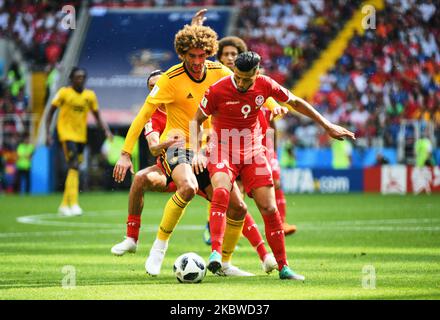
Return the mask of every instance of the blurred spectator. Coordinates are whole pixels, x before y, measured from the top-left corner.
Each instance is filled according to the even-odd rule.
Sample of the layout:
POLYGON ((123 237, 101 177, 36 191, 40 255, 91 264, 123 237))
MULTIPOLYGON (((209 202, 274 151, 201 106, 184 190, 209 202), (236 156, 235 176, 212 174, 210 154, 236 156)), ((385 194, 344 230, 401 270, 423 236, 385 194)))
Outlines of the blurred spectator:
POLYGON ((414 148, 415 150, 416 162, 416 166, 418 167, 429 166, 433 166, 434 164, 433 153, 433 147, 431 142, 428 136, 427 130, 423 130, 422 137, 416 140, 414 148))
POLYGON ((288 139, 282 146, 281 151, 280 164, 281 168, 294 168, 296 165, 296 160, 295 158, 293 145, 288 139))
POLYGON ((349 169, 351 165, 352 157, 351 159, 352 153, 352 147, 351 143, 347 140, 340 140, 332 139, 331 145, 332 153, 332 165, 333 169, 349 169))
POLYGON ((377 153, 376 156, 376 161, 375 165, 378 166, 385 165, 389 164, 389 160, 381 153, 377 153))
POLYGON ((34 145, 30 141, 29 135, 26 134, 20 143, 17 148, 17 160, 16 164, 18 176, 17 179, 18 191, 22 193, 30 193, 31 178, 30 174, 32 157, 35 149, 34 145))

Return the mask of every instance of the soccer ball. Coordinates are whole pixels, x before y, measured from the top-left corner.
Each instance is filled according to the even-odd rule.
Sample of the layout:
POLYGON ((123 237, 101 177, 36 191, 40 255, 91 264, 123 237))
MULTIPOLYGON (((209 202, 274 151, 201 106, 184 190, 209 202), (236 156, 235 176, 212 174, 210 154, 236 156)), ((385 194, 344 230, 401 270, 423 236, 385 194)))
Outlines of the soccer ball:
POLYGON ((178 257, 175 262, 173 268, 174 273, 177 279, 181 283, 200 283, 206 275, 207 270, 205 262, 203 258, 192 252, 188 252, 190 253, 185 253, 178 257))

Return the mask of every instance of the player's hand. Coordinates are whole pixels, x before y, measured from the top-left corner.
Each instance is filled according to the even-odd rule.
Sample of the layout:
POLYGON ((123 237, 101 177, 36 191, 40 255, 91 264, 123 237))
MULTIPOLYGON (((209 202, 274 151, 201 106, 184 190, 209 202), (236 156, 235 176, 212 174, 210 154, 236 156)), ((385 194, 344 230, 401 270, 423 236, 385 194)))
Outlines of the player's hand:
POLYGON ((134 173, 133 167, 130 156, 128 153, 123 152, 117 162, 114 168, 113 173, 113 177, 116 182, 120 183, 124 181, 126 174, 127 170, 131 170, 130 171, 133 175, 134 173))
POLYGON ((329 135, 333 138, 339 140, 344 140, 344 138, 349 138, 353 140, 356 140, 355 135, 354 133, 350 131, 345 128, 335 124, 330 124, 328 128, 326 130, 329 135))
POLYGON ((275 117, 279 115, 283 116, 284 115, 288 113, 288 108, 286 107, 280 106, 276 106, 272 111, 273 117, 275 117))
POLYGON ((201 9, 196 13, 192 19, 191 24, 191 25, 195 25, 202 26, 204 22, 207 18, 205 16, 207 9, 201 9))
POLYGON ((109 131, 107 132, 106 133, 106 137, 111 143, 113 140, 113 134, 109 131))
POLYGON ((203 172, 207 165, 207 157, 200 153, 196 153, 193 158, 192 163, 192 167, 195 174, 198 175, 198 174, 203 172))
POLYGON ((179 149, 177 148, 182 148, 185 146, 186 140, 184 137, 177 135, 176 135, 171 138, 169 138, 166 142, 168 148, 173 147, 171 148, 179 149))

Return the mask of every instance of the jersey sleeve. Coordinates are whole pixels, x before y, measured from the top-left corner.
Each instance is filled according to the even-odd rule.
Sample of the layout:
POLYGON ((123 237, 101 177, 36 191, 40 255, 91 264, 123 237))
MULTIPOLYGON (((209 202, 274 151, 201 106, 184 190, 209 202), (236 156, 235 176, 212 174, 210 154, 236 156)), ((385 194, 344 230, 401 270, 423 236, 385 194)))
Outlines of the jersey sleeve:
POLYGON ((53 99, 51 103, 54 106, 58 108, 64 103, 65 99, 66 92, 66 88, 64 87, 62 88, 60 88, 53 99))
POLYGON ((90 91, 90 107, 89 105, 90 110, 94 111, 98 111, 99 106, 98 103, 97 97, 94 91, 90 91))
POLYGON ((122 150, 130 154, 131 154, 135 145, 136 144, 140 134, 141 134, 142 130, 146 124, 151 118, 153 114, 157 109, 157 105, 149 103, 147 98, 144 104, 134 120, 130 126, 126 136, 122 150))
POLYGON ((289 91, 274 80, 268 77, 265 77, 268 86, 269 92, 269 96, 280 102, 285 103, 292 99, 293 99, 293 95, 289 91))
POLYGON ((156 84, 151 91, 146 100, 149 103, 155 105, 168 104, 174 101, 175 92, 172 87, 170 80, 166 74, 162 74, 156 84))
POLYGON ((276 100, 272 97, 271 97, 267 98, 267 99, 263 105, 265 108, 269 110, 269 111, 274 109, 276 107, 280 105, 275 101, 276 100))
POLYGON ((206 91, 204 96, 200 103, 199 107, 203 114, 207 117, 208 117, 214 113, 215 111, 216 105, 214 100, 214 94, 211 88, 206 91))
POLYGON ((163 120, 159 114, 160 111, 156 110, 157 111, 153 114, 151 119, 149 120, 145 126, 145 137, 146 137, 152 133, 155 132, 161 135, 165 129, 166 124, 163 120))

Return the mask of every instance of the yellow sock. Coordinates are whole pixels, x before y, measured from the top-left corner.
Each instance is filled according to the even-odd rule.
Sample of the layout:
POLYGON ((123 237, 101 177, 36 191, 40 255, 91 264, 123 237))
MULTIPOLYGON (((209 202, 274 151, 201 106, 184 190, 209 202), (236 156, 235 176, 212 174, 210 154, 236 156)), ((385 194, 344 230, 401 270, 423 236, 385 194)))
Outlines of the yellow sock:
POLYGON ((207 209, 207 221, 209 222, 210 217, 211 203, 212 202, 208 202, 207 209))
POLYGON ((65 182, 64 190, 63 194, 63 198, 62 201, 61 206, 69 206, 69 187, 68 189, 69 181, 69 175, 67 175, 65 182))
POLYGON ((69 169, 69 173, 71 177, 69 195, 70 193, 70 204, 71 206, 77 204, 78 204, 79 183, 79 174, 78 170, 73 169, 69 169))
POLYGON ((170 237, 175 227, 179 221, 184 212, 185 208, 189 202, 184 201, 176 192, 168 201, 165 207, 162 219, 159 228, 157 235, 157 239, 164 241, 167 241, 170 237))
POLYGON ((78 184, 79 186, 78 179, 78 170, 70 169, 69 168, 66 178, 65 182, 63 198, 62 202, 62 206, 70 206, 77 203, 78 201, 78 184))
POLYGON ((244 220, 233 220, 227 217, 226 220, 226 226, 223 243, 222 250, 222 262, 230 262, 231 258, 232 258, 232 254, 236 246, 241 235, 244 222, 244 220))

